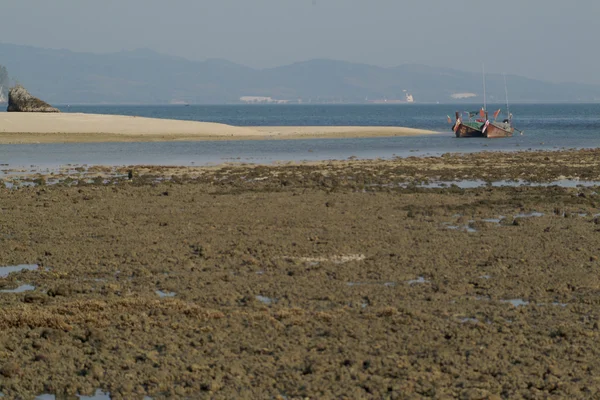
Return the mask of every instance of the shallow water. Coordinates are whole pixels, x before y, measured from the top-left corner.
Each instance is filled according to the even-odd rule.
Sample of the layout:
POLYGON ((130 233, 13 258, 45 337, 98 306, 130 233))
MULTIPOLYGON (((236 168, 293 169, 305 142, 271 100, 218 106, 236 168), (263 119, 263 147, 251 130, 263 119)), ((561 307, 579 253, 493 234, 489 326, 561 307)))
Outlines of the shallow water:
POLYGON ((418 284, 422 284, 430 282, 423 277, 424 276, 420 276, 416 279, 407 281, 407 284, 411 285, 418 284))
POLYGON ((522 299, 510 299, 508 300, 501 300, 501 302, 508 303, 516 307, 523 306, 530 304, 530 302, 522 299))
POLYGON ((254 297, 262 303, 268 305, 272 305, 270 304, 276 303, 276 299, 271 298, 269 297, 258 295, 254 297))
POLYGON ((27 291, 31 291, 35 290, 35 286, 34 286, 26 284, 13 289, 0 290, 0 293, 22 293, 27 291))
POLYGON ((407 137, 252 141, 202 142, 50 144, 4 145, 0 147, 0 162, 11 167, 36 165, 40 169, 68 164, 117 165, 149 164, 156 165, 208 165, 229 162, 268 163, 276 161, 312 161, 350 158, 384 158, 435 155, 451 152, 461 153, 485 151, 554 150, 568 148, 600 148, 600 104, 552 105, 511 105, 516 125, 527 133, 509 138, 491 140, 483 138, 459 139, 454 137, 446 120, 446 115, 453 115, 455 110, 472 109, 473 105, 416 105, 401 106, 346 105, 334 106, 189 106, 93 106, 61 107, 64 112, 100 113, 214 122, 243 126, 267 125, 274 126, 321 126, 344 125, 369 126, 401 126, 434 130, 441 134, 407 137))
POLYGON ((544 213, 533 211, 532 212, 526 213, 520 213, 515 215, 514 218, 525 218, 540 217, 544 216, 544 213))
POLYGON ((497 217, 499 218, 490 218, 482 219, 483 222, 494 223, 498 224, 506 217, 502 216, 497 217))
MULTIPOLYGON (((93 396, 89 396, 77 395, 76 397, 81 400, 111 400, 110 392, 104 392, 101 390, 99 388, 93 396)), ((56 396, 52 394, 43 394, 34 398, 36 400, 56 400, 56 396)), ((145 396, 142 400, 152 400, 152 397, 145 396)))
POLYGON ((36 264, 20 264, 22 265, 10 266, 0 267, 0 277, 2 278, 6 277, 11 273, 19 272, 25 270, 33 271, 38 269, 38 265, 36 264))
POLYGON ((174 292, 165 292, 160 290, 156 290, 155 292, 159 297, 163 298, 167 297, 167 298, 171 297, 175 297, 176 295, 176 293, 174 292))
MULTIPOLYGON (((564 179, 548 182, 530 182, 522 180, 517 180, 513 181, 507 180, 503 180, 488 182, 481 180, 442 181, 429 182, 415 185, 416 187, 429 188, 445 188, 453 186, 463 189, 479 188, 488 186, 497 187, 518 187, 522 186, 537 187, 548 187, 555 186, 571 188, 582 187, 589 187, 600 186, 600 181, 585 181, 573 179, 564 179)), ((408 186, 406 183, 402 186, 408 186)))
POLYGON ((347 282, 346 285, 351 287, 358 286, 372 285, 379 286, 389 287, 393 287, 397 284, 394 282, 347 282))
POLYGON ((478 231, 475 229, 468 225, 453 225, 449 223, 445 223, 445 228, 451 230, 464 231, 468 233, 475 233, 478 231))

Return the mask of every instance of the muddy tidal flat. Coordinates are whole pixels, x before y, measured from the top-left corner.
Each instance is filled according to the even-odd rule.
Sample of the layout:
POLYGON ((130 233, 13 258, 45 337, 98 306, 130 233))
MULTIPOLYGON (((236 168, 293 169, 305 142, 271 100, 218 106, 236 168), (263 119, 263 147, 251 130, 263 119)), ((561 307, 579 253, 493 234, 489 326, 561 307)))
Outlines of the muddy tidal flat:
POLYGON ((422 158, 271 165, 229 165, 207 168, 154 167, 150 166, 67 168, 50 176, 7 170, 0 191, 0 390, 6 399, 32 399, 44 393, 64 397, 93 394, 99 389, 117 399, 363 399, 439 399, 592 398, 600 396, 600 193, 600 150, 555 152, 483 153, 422 158))

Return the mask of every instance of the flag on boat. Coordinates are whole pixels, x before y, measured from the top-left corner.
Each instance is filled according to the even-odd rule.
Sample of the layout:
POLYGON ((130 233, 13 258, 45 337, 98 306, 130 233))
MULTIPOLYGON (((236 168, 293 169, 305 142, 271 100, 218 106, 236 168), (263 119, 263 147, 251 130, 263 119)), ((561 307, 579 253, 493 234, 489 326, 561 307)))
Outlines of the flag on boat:
POLYGON ((452 120, 450 116, 448 114, 447 116, 447 120, 450 125, 452 122, 452 120))
POLYGON ((467 114, 469 119, 470 119, 478 115, 479 113, 479 111, 466 111, 463 113, 467 114))
POLYGON ((486 133, 485 132, 490 123, 489 120, 486 120, 486 121, 482 130, 482 133, 486 133))
POLYGON ((501 109, 498 109, 495 113, 494 111, 493 118, 494 116, 494 120, 496 120, 501 111, 501 109))
POLYGON ((479 112, 481 118, 484 118, 485 116, 485 111, 483 107, 482 107, 480 111, 479 112))
POLYGON ((462 119, 458 118, 453 128, 453 131, 456 133, 461 123, 461 120, 462 119))

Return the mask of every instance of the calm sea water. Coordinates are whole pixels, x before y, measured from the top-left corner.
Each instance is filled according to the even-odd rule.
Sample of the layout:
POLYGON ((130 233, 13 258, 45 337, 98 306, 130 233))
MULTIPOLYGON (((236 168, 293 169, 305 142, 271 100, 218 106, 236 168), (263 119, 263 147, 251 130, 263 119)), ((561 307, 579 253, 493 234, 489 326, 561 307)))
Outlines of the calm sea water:
MULTIPOLYGON (((338 159, 351 157, 368 158, 420 155, 437 155, 450 152, 501 151, 600 147, 600 104, 551 104, 537 105, 527 104, 510 106, 516 125, 525 134, 503 139, 456 139, 450 129, 446 116, 453 116, 455 111, 476 111, 481 105, 272 105, 180 106, 59 106, 63 112, 82 112, 215 122, 241 126, 307 126, 316 125, 401 126, 434 130, 440 134, 414 137, 291 140, 203 142, 126 143, 0 145, 0 163, 15 166, 52 166, 68 164, 80 164, 131 165, 135 164, 196 165, 215 164, 228 161, 247 162, 260 162, 338 159)), ((490 111, 502 107, 490 105, 490 111)))

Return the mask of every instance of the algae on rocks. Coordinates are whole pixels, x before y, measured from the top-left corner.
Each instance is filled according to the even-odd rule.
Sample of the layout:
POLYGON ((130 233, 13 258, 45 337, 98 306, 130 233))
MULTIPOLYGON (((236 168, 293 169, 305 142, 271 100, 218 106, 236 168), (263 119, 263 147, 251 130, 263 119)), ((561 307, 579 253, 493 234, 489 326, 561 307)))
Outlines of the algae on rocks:
POLYGON ((9 94, 9 99, 7 111, 10 112, 35 112, 56 113, 60 112, 58 109, 53 107, 49 104, 33 96, 21 85, 18 85, 10 89, 9 94))

